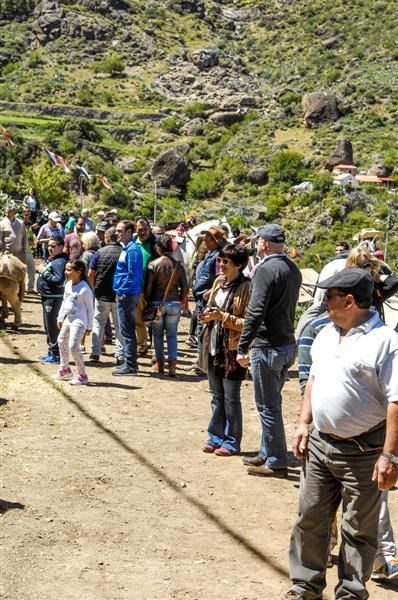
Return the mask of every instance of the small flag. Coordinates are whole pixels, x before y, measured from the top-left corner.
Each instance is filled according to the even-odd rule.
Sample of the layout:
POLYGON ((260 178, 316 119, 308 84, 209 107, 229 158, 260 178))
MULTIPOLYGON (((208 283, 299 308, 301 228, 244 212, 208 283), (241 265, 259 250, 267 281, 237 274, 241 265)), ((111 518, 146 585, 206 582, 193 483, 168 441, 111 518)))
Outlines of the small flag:
POLYGON ((44 148, 50 159, 54 166, 57 166, 57 159, 55 154, 46 148, 44 148))
POLYGON ((58 166, 62 168, 63 169, 65 173, 71 173, 71 171, 67 165, 65 159, 59 155, 56 154, 52 152, 46 148, 44 148, 54 166, 58 166))
POLYGON ((92 177, 87 171, 82 164, 78 168, 83 176, 89 181, 93 180, 92 179, 92 177))
POLYGON ((68 167, 64 158, 58 155, 55 155, 57 159, 59 165, 64 171, 66 173, 70 174, 71 172, 70 168, 68 167))
POLYGON ((2 131, 3 137, 7 143, 8 145, 13 146, 15 145, 11 138, 8 130, 4 128, 2 128, 2 131))
POLYGON ((104 187, 112 191, 112 187, 108 180, 105 177, 98 174, 96 174, 96 176, 101 182, 104 187))

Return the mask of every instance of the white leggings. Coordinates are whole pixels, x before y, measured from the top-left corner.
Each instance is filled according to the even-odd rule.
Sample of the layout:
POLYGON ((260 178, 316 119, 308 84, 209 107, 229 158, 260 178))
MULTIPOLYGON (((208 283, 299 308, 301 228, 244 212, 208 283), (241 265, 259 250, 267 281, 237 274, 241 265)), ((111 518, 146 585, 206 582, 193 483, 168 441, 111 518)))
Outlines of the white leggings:
POLYGON ((67 317, 63 323, 62 328, 58 337, 58 341, 60 356, 60 364, 61 368, 69 368, 69 351, 70 351, 75 362, 78 374, 86 375, 83 356, 80 346, 86 327, 82 322, 77 320, 70 322, 67 317))

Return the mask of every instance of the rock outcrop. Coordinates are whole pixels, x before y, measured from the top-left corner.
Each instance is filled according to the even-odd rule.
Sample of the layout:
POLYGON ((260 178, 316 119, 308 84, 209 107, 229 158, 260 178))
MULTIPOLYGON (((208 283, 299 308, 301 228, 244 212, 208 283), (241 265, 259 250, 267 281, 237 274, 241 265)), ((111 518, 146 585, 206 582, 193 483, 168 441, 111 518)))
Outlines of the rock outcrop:
POLYGON ((250 183, 257 185, 263 185, 267 183, 268 181, 268 175, 267 171, 263 168, 259 167, 260 168, 255 168, 250 170, 247 175, 247 178, 250 183))
POLYGON ((206 48, 198 49, 192 52, 191 57, 192 62, 201 70, 206 70, 211 68, 219 64, 219 49, 210 47, 206 48))
POLYGON ((186 163, 179 152, 175 147, 160 154, 155 160, 152 165, 151 172, 151 178, 157 181, 162 185, 166 187, 174 186, 179 187, 184 187, 190 179, 190 172, 186 163))
POLYGON ((353 165, 353 147, 351 142, 348 138, 342 137, 337 142, 337 146, 333 153, 329 156, 325 162, 325 168, 332 172, 332 169, 339 164, 353 165))
POLYGON ((388 177, 391 173, 391 169, 386 165, 384 160, 382 156, 378 155, 374 155, 372 158, 372 165, 368 172, 372 175, 375 175, 379 177, 388 177))
POLYGON ((307 94, 305 94, 302 100, 302 106, 304 114, 304 118, 307 126, 311 128, 317 127, 326 122, 333 122, 338 120, 341 115, 339 109, 336 95, 325 92, 318 91, 307 94))
POLYGON ((209 121, 215 125, 220 126, 228 127, 237 122, 241 121, 244 117, 244 113, 240 111, 227 111, 223 112, 216 112, 209 116, 209 121))

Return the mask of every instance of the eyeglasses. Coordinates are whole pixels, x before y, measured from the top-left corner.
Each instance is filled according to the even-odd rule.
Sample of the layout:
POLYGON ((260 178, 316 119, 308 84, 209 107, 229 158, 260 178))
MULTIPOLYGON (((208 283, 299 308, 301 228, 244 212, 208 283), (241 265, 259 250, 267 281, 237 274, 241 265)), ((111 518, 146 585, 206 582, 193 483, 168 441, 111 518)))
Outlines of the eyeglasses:
POLYGON ((232 262, 230 259, 221 257, 217 257, 217 261, 219 264, 223 264, 226 265, 232 262))
POLYGON ((333 293, 329 290, 327 290, 325 294, 325 298, 326 300, 330 300, 334 298, 335 297, 344 297, 348 295, 347 293, 343 293, 335 292, 333 293))
POLYGON ((360 265, 358 265, 360 268, 365 269, 371 269, 373 268, 371 263, 370 262, 366 262, 360 265))

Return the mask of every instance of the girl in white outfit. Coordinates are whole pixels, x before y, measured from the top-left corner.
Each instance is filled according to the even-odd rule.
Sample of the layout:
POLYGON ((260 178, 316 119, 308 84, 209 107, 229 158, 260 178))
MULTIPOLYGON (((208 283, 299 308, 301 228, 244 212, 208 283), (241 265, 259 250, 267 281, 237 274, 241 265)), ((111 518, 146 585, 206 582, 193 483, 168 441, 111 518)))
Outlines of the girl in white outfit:
POLYGON ((65 286, 64 296, 57 321, 58 326, 61 331, 58 337, 58 342, 60 354, 60 367, 53 377, 60 380, 71 380, 71 385, 83 385, 88 383, 83 356, 80 346, 85 332, 90 333, 93 326, 93 296, 91 288, 87 282, 85 265, 81 260, 77 259, 66 263, 65 271, 67 282, 65 286), (72 372, 69 365, 69 349, 75 362, 78 374, 72 379, 72 372))

